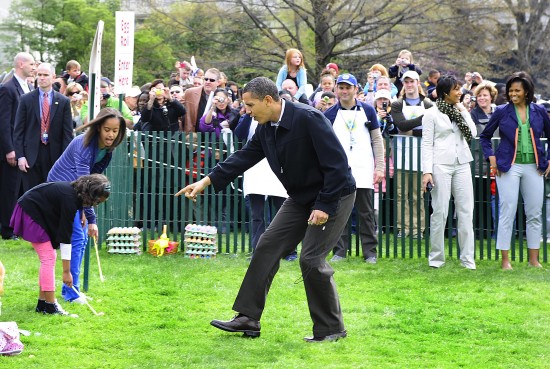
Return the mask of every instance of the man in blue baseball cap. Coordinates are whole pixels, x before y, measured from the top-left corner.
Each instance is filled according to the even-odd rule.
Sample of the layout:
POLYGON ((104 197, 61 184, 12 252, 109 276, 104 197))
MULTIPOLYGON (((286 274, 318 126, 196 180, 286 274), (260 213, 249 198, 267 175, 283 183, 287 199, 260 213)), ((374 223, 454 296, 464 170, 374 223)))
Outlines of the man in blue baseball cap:
MULTIPOLYGON (((381 182, 385 176, 384 146, 379 123, 376 112, 373 107, 356 99, 358 88, 357 79, 351 73, 338 75, 336 87, 336 92, 339 102, 326 111, 325 115, 331 122, 336 135, 343 147, 348 159, 348 163, 356 180, 357 192, 354 206, 357 212, 363 256, 366 263, 377 264, 377 249, 376 220, 374 214, 374 186, 381 182)), ((334 255, 331 261, 338 261, 346 258, 349 241, 347 224, 334 248, 334 255)))

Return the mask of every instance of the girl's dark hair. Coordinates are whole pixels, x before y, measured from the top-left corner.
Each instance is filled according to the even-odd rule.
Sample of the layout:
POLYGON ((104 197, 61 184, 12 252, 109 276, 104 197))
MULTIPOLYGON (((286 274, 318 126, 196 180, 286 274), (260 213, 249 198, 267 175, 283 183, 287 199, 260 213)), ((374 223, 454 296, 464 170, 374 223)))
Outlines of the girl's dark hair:
POLYGON ((224 88, 216 88, 216 90, 214 92, 214 96, 218 93, 220 92, 224 93, 226 97, 229 97, 229 95, 228 91, 224 88))
POLYGON ((437 84, 436 91, 438 98, 444 99, 444 96, 449 94, 452 89, 459 84, 458 80, 454 76, 450 75, 446 75, 440 77, 437 84))
POLYGON ((327 97, 332 98, 336 98, 336 96, 333 92, 327 91, 328 92, 323 92, 321 96, 321 98, 327 97))
POLYGON ((85 175, 80 177, 71 183, 76 192, 77 196, 82 202, 84 206, 91 206, 98 203, 103 199, 107 199, 109 197, 111 190, 111 184, 107 177, 101 174, 92 174, 90 175, 85 175))
POLYGON ((164 86, 164 81, 161 79, 156 79, 152 81, 151 84, 150 88, 153 88, 160 84, 163 84, 164 86))
POLYGON ((83 142, 84 147, 88 147, 93 140, 99 136, 99 132, 102 126, 103 126, 107 119, 114 118, 118 119, 119 123, 119 129, 118 134, 109 150, 112 151, 122 142, 125 137, 126 133, 126 123, 120 112, 118 110, 111 108, 103 108, 98 114, 96 118, 84 126, 89 129, 84 134, 85 136, 83 142))
POLYGON ((524 71, 520 71, 513 74, 507 79, 506 86, 506 95, 509 102, 510 100, 509 91, 513 82, 520 82, 522 85, 526 95, 526 100, 527 104, 534 102, 534 84, 530 75, 524 71))
MULTIPOLYGON (((229 97, 229 92, 224 88, 216 88, 216 89, 213 96, 215 96, 220 92, 224 94, 227 100, 229 97)), ((221 113, 226 113, 227 111, 231 109, 230 106, 231 104, 228 102, 225 109, 226 110, 221 113)), ((216 111, 218 111, 218 109, 216 106, 216 111)))
POLYGON ((470 95, 471 97, 474 96, 473 92, 470 90, 463 90, 460 99, 461 104, 463 102, 466 95, 470 95))

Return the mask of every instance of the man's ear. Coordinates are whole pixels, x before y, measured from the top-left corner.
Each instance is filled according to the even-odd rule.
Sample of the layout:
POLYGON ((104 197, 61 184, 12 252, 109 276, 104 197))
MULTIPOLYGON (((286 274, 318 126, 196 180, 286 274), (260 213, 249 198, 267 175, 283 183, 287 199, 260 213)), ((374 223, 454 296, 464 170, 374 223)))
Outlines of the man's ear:
POLYGON ((267 105, 269 105, 273 103, 273 99, 272 96, 267 95, 264 97, 264 101, 265 101, 267 105))

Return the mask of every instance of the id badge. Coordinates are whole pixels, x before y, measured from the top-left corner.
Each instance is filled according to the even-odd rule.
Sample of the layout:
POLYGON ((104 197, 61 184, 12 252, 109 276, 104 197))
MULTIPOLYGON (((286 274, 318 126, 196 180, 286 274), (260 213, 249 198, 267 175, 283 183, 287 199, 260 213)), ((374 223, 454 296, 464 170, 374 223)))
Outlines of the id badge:
POLYGON ((48 143, 48 133, 46 132, 45 131, 42 135, 42 140, 44 143, 48 143))

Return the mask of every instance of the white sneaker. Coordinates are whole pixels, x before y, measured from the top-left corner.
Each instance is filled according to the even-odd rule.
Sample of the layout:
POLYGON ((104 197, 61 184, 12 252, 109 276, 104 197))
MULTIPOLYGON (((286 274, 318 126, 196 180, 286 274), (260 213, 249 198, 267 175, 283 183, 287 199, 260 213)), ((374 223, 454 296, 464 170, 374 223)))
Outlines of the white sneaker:
POLYGON ((71 303, 82 304, 86 304, 86 298, 82 296, 79 297, 75 299, 70 301, 71 303))
POLYGON ((84 298, 88 301, 93 301, 93 298, 87 295, 82 292, 80 292, 80 296, 84 298))
POLYGON ((370 257, 366 259, 365 258, 365 262, 371 264, 376 264, 377 262, 377 258, 375 257, 370 257))
POLYGON ((335 255, 329 260, 332 262, 336 262, 340 261, 345 260, 345 257, 337 256, 339 255, 335 255))

